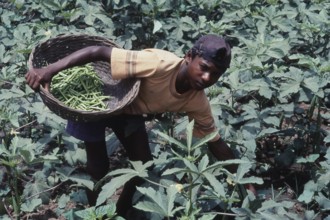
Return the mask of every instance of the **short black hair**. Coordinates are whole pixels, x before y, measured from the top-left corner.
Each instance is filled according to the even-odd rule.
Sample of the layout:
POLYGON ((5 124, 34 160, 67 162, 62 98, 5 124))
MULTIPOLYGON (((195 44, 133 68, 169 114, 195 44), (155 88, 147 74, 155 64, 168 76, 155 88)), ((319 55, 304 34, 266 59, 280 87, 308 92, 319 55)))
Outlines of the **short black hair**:
POLYGON ((229 68, 231 60, 231 48, 229 44, 226 40, 226 39, 220 36, 213 34, 209 34, 203 36, 199 38, 191 49, 191 54, 193 58, 197 55, 204 58, 205 59, 210 61, 215 64, 218 68, 223 69, 224 71, 228 68, 229 68))

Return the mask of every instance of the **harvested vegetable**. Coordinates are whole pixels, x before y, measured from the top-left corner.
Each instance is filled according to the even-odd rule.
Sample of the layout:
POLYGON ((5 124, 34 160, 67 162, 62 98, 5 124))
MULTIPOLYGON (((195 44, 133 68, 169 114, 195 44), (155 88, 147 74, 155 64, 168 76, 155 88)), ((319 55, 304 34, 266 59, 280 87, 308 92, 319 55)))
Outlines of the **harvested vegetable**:
POLYGON ((88 65, 70 68, 62 71, 53 77, 52 82, 51 91, 54 97, 55 97, 69 107, 79 110, 92 111, 97 111, 106 110, 106 105, 105 101, 109 99, 109 96, 104 96, 102 91, 103 83, 99 76, 97 75, 92 66, 88 64, 88 65))

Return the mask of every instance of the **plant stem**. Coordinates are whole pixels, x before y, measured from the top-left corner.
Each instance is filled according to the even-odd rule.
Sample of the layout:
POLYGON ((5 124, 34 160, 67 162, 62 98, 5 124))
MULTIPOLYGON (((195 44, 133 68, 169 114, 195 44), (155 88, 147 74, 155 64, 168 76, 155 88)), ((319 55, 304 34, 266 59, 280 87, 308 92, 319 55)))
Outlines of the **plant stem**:
MULTIPOLYGON (((205 214, 213 214, 225 216, 240 217, 244 217, 248 215, 239 214, 235 214, 222 212, 209 212, 205 213, 205 214)), ((204 214, 204 213, 202 213, 200 214, 204 214)))
POLYGON ((16 220, 19 220, 20 218, 20 204, 21 206, 20 195, 18 189, 18 182, 17 184, 18 177, 17 170, 14 170, 13 173, 12 180, 10 181, 10 185, 12 189, 12 200, 14 211, 16 218, 16 220))
POLYGON ((15 131, 19 131, 19 130, 32 124, 38 121, 36 120, 34 120, 26 124, 21 126, 21 127, 16 128, 15 131))
POLYGON ((321 136, 320 137, 321 129, 321 122, 322 124, 321 115, 321 108, 319 99, 317 98, 316 104, 317 108, 317 125, 316 132, 315 143, 316 141, 315 146, 315 152, 318 153, 320 152, 320 148, 321 136))
POLYGON ((61 184, 65 182, 62 182, 60 183, 59 184, 55 186, 42 191, 32 195, 26 198, 24 201, 26 201, 32 198, 41 194, 55 189, 61 185, 63 185, 61 184))
MULTIPOLYGON (((235 184, 234 188, 230 196, 229 201, 231 201, 234 195, 234 194, 236 191, 238 187, 238 184, 235 184)), ((222 220, 223 220, 227 219, 228 215, 223 215, 222 220)), ((224 212, 225 210, 225 214, 228 209, 228 204, 225 208, 224 212)))
POLYGON ((167 189, 169 187, 164 185, 163 185, 153 181, 146 178, 143 178, 144 180, 152 184, 162 187, 167 189))
POLYGON ((192 185, 193 187, 192 176, 190 172, 189 174, 188 180, 189 184, 189 196, 188 194, 189 200, 189 215, 187 216, 190 216, 192 208, 192 187, 193 189, 192 185))

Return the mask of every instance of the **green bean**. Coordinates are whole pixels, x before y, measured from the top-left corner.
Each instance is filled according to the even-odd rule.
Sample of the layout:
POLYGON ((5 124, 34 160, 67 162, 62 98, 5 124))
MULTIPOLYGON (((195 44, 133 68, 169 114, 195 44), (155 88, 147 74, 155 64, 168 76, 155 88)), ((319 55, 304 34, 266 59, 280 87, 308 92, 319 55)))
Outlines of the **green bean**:
POLYGON ((84 66, 74 67, 69 69, 63 70, 53 77, 52 82, 51 91, 54 97, 55 97, 69 107, 80 110, 91 111, 99 111, 106 110, 107 105, 104 103, 111 97, 103 95, 102 89, 103 83, 99 76, 96 74, 91 65, 86 65, 84 66))

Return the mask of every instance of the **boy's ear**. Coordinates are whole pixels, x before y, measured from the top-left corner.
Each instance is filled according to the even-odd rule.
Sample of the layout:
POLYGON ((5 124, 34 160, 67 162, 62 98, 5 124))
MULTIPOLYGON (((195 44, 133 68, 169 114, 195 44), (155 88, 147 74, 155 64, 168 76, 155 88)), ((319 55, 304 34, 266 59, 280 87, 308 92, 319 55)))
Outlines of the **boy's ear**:
POLYGON ((190 49, 185 55, 185 57, 184 57, 186 61, 186 62, 190 62, 192 59, 192 53, 190 49))

